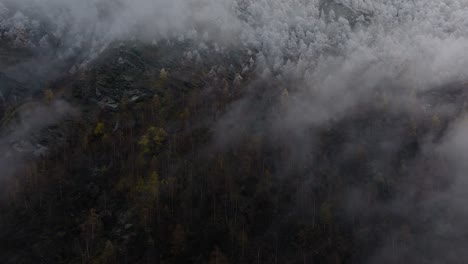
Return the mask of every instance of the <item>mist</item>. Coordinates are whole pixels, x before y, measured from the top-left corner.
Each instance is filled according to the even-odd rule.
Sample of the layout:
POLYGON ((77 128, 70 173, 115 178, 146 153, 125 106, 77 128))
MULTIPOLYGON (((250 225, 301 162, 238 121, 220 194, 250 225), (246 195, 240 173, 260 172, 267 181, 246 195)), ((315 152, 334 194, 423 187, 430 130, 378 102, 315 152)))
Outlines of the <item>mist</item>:
MULTIPOLYGON (((135 41, 157 46, 160 41, 192 43, 191 50, 195 53, 219 54, 234 50, 242 53, 244 71, 236 74, 241 77, 247 73, 254 76, 248 85, 249 92, 230 106, 217 122, 213 149, 226 149, 240 141, 245 133, 259 133, 269 141, 286 145, 291 152, 276 176, 285 178, 294 171, 314 166, 308 156, 319 155, 319 131, 366 112, 377 109, 420 122, 437 115, 448 120, 442 135, 424 134, 421 149, 407 165, 409 170, 400 186, 405 192, 377 208, 371 208, 361 200, 364 187, 358 186, 343 197, 355 202, 352 206, 343 201, 349 218, 366 217, 384 212, 409 220, 413 225, 422 227, 408 245, 397 245, 402 229, 395 228, 381 247, 369 259, 369 263, 457 263, 468 256, 463 252, 468 243, 464 233, 466 213, 462 205, 468 201, 466 172, 468 140, 464 136, 468 131, 461 102, 433 98, 429 94, 458 85, 466 87, 468 75, 468 2, 459 0, 374 0, 221 0, 84 0, 3 0, 0 4, 0 39, 6 39, 15 47, 29 48, 41 56, 57 58, 53 63, 37 66, 37 57, 26 62, 27 67, 48 68, 43 75, 48 75, 58 67, 84 69, 112 44, 135 41), (441 162, 440 171, 432 171, 434 178, 443 178, 449 182, 448 187, 431 191, 430 197, 422 202, 414 200, 414 194, 425 179, 424 165, 427 160, 441 162)), ((345 161, 362 142, 369 140, 375 170, 390 171, 392 157, 398 155, 399 146, 406 144, 401 128, 388 125, 369 133, 368 138, 363 139, 358 128, 347 128, 348 141, 336 156, 345 161)), ((17 65, 7 65, 3 71, 19 80, 24 80, 17 65)), ((314 185, 315 174, 311 173, 301 188, 314 185)), ((58 115, 40 127, 56 123, 63 115, 58 115)), ((36 116, 27 131, 38 129, 36 116)), ((11 137, 15 132, 0 141, 0 150, 11 137)), ((36 76, 28 83, 34 83, 36 76)))

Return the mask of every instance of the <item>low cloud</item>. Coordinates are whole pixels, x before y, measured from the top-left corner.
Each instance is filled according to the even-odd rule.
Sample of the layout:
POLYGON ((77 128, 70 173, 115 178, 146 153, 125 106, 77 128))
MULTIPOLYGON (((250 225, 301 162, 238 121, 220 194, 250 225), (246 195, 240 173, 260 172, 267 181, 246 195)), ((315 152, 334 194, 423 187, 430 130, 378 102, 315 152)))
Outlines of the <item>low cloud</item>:
POLYGON ((0 137, 0 165, 1 171, 0 180, 2 181, 7 179, 23 169, 27 161, 41 156, 46 154, 49 146, 41 144, 41 133, 45 133, 43 130, 62 121, 67 117, 76 116, 78 111, 66 102, 61 100, 56 100, 49 104, 35 103, 25 104, 19 109, 14 118, 4 127, 2 127, 2 133, 0 137))
MULTIPOLYGON (((215 49, 218 44, 243 53, 245 60, 243 65, 255 79, 248 84, 249 92, 233 104, 217 124, 217 146, 225 147, 234 143, 245 133, 259 134, 272 142, 279 142, 291 148, 289 168, 282 171, 287 177, 288 170, 311 167, 309 156, 314 156, 319 140, 315 133, 344 120, 363 114, 363 109, 384 108, 386 113, 411 118, 418 122, 435 114, 453 115, 441 139, 429 132, 422 135, 422 146, 407 164, 410 172, 404 182, 398 185, 402 195, 365 214, 388 214, 405 219, 412 228, 391 226, 388 240, 374 254, 368 263, 399 263, 403 262, 442 263, 454 263, 467 257, 463 250, 468 244, 463 232, 466 228, 464 204, 468 199, 465 176, 468 141, 465 137, 467 126, 465 121, 455 121, 459 102, 446 100, 436 105, 427 94, 435 90, 442 90, 455 84, 460 86, 468 80, 468 2, 459 0, 374 0, 331 0, 327 2, 319 0, 197 0, 193 1, 183 0, 87 0, 83 1, 61 0, 16 0, 0 5, 0 36, 15 43, 45 50, 56 47, 60 58, 84 51, 87 63, 100 54, 111 42, 134 40, 153 43, 163 40, 175 41, 194 40, 205 45, 194 45, 193 49, 215 49), (423 177, 428 170, 432 173, 430 179, 441 179, 443 187, 430 189, 430 198, 419 200, 415 198, 421 184, 429 180, 423 177), (428 159, 437 169, 426 169, 428 159)), ((347 141, 335 156, 344 160, 364 142, 371 146, 373 164, 370 169, 380 172, 390 171, 391 161, 406 142, 403 128, 396 125, 364 134, 358 127, 344 126, 347 141)), ((20 125, 0 141, 0 145, 11 147, 11 142, 62 118, 62 114, 57 115, 49 122, 44 122, 41 113, 26 118, 28 125, 20 125)), ((360 206, 364 190, 358 186, 347 197, 360 206)), ((69 111, 52 107, 52 112, 65 113, 69 111)), ((353 217, 362 215, 352 210, 353 217)), ((315 183, 312 178, 306 185, 315 183)))

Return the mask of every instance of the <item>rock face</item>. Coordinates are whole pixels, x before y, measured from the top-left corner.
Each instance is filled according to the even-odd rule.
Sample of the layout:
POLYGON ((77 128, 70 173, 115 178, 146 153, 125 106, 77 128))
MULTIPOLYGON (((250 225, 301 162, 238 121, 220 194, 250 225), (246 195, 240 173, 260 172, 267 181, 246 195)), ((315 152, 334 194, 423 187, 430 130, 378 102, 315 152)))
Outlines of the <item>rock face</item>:
POLYGON ((336 20, 340 18, 340 17, 346 19, 352 27, 359 23, 369 23, 373 15, 371 11, 362 9, 356 9, 339 0, 320 0, 319 5, 321 16, 325 15, 328 20, 336 20))

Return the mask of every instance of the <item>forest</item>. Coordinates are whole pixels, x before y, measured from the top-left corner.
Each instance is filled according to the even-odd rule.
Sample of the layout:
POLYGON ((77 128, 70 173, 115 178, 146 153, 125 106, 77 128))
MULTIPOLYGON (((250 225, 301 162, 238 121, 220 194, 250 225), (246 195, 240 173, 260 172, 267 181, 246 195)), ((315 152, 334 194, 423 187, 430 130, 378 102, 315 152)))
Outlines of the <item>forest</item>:
POLYGON ((0 0, 0 263, 63 263, 72 264, 155 263, 264 264, 285 263, 466 263, 467 184, 468 74, 468 57, 464 51, 468 46, 468 5, 459 0, 428 1, 275 0, 171 1, 87 0, 80 4, 67 1, 0 0))

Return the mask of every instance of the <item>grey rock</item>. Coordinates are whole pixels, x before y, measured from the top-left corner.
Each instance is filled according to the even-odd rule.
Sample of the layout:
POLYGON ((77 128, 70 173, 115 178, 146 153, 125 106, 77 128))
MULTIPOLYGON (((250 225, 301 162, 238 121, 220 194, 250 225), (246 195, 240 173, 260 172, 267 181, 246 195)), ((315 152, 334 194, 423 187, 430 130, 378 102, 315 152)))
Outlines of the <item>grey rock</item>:
POLYGON ((104 99, 98 102, 98 105, 102 108, 106 108, 117 109, 119 105, 116 101, 109 97, 105 97, 104 99))

